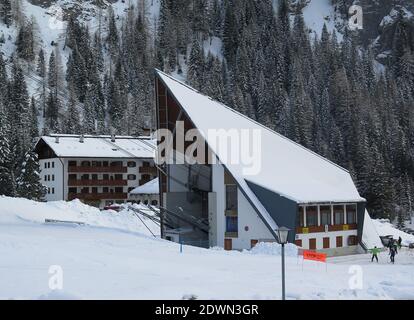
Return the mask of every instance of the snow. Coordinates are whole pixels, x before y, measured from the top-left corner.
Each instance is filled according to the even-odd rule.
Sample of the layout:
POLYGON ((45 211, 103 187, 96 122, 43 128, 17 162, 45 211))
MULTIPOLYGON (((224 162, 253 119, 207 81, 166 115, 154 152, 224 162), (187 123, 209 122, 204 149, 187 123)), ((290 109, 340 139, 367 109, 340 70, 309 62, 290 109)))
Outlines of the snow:
POLYGON ((412 243, 414 243, 414 235, 409 234, 399 230, 394 227, 389 221, 385 220, 372 220, 375 227, 380 237, 381 236, 387 236, 392 235, 394 239, 398 240, 399 237, 401 237, 403 241, 402 240, 402 245, 407 246, 412 243))
POLYGON ((132 194, 147 194, 145 195, 152 194, 158 194, 159 192, 159 180, 160 179, 156 178, 143 185, 136 188, 129 193, 132 194))
POLYGON ((94 136, 84 135, 84 143, 81 143, 78 135, 58 135, 59 139, 59 143, 56 143, 56 139, 57 135, 41 136, 41 140, 45 141, 52 149, 58 157, 77 157, 100 158, 154 158, 155 154, 155 145, 153 144, 153 140, 140 138, 116 136, 115 142, 112 142, 110 136, 94 136))
MULTIPOLYGON (((81 299, 183 299, 194 295, 201 299, 281 299, 281 258, 276 244, 260 244, 250 252, 229 252, 222 250, 210 250, 185 246, 182 254, 178 244, 151 237, 137 230, 131 232, 132 223, 123 228, 115 212, 99 212, 76 201, 69 203, 37 203, 27 200, 1 197, 0 202, 0 257, 0 299, 76 300, 81 299), (45 216, 56 219, 83 219, 92 225, 83 226, 53 225, 41 223, 45 216), (51 266, 59 266, 62 271, 62 289, 49 288, 51 266), (109 221, 107 215, 113 216, 113 220, 109 221)), ((380 263, 371 263, 369 254, 328 259, 328 265, 301 259, 294 254, 294 246, 288 245, 286 249, 286 279, 287 299, 414 299, 414 252, 407 249, 398 252, 395 265, 390 265, 386 252, 379 255, 380 263), (362 288, 353 288, 349 285, 355 265, 361 267, 362 277, 362 288)), ((134 223, 139 223, 137 218, 134 223)))
POLYGON ((375 247, 379 248, 383 247, 382 243, 379 237, 378 231, 373 221, 370 217, 367 211, 365 211, 364 223, 363 230, 362 241, 366 247, 367 249, 371 249, 375 247))

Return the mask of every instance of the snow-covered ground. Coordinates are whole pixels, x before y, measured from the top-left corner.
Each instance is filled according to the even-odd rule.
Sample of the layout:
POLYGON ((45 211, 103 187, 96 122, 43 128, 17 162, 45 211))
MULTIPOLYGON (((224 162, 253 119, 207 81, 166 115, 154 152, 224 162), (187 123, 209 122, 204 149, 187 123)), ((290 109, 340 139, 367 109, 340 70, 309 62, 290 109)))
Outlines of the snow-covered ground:
MULTIPOLYGON (((218 249, 209 250, 186 246, 181 254, 179 245, 153 237, 132 212, 101 212, 77 202, 36 203, 28 200, 0 197, 0 299, 181 299, 185 296, 194 295, 201 299, 280 299, 281 276, 280 271, 280 251, 277 245, 263 244, 251 251, 241 252, 228 252, 218 249), (49 281, 61 267, 63 290, 54 291, 49 288, 49 281), (58 224, 52 225, 44 223, 44 219, 69 220, 84 222, 84 226, 58 224)), ((386 251, 380 254, 380 263, 371 263, 369 255, 350 256, 330 259, 326 266, 315 262, 303 261, 296 256, 296 247, 287 246, 287 299, 414 299, 414 252, 405 249, 398 254, 395 265, 390 265, 386 251), (357 275, 361 275, 361 287, 352 287, 357 275)), ((150 220, 145 220, 146 224, 150 226, 150 220)))

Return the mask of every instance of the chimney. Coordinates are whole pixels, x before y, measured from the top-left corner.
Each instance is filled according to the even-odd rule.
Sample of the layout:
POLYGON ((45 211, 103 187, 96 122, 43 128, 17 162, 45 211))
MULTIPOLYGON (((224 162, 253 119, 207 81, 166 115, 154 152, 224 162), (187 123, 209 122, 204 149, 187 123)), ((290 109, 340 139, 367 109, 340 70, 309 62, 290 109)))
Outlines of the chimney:
POLYGON ((84 143, 84 135, 81 135, 79 139, 79 141, 80 143, 84 143))
POLYGON ((115 134, 112 134, 111 137, 111 142, 114 142, 112 143, 116 142, 116 138, 115 134))
POLYGON ((57 135, 55 138, 55 143, 58 144, 59 144, 59 138, 57 135))

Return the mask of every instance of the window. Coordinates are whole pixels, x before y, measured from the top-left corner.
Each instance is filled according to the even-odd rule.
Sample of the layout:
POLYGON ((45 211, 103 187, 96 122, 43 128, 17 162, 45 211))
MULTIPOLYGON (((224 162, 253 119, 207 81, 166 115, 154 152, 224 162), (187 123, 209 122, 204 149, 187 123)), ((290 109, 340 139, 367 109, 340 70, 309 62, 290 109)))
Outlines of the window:
POLYGON ((128 167, 132 168, 137 166, 136 162, 134 161, 129 161, 127 165, 128 165, 128 167))
POLYGON ((226 219, 226 232, 231 233, 237 233, 238 231, 238 217, 231 217, 227 216, 226 219))
POLYGON ((92 167, 101 167, 102 165, 102 163, 98 161, 92 161, 92 167))
POLYGON ((143 162, 142 166, 145 167, 150 167, 150 163, 148 162, 143 162))
POLYGON ((132 174, 131 174, 129 175, 128 176, 128 180, 136 180, 137 178, 137 176, 132 174))
POLYGON ((92 192, 93 194, 97 194, 98 192, 98 188, 96 187, 92 187, 92 192))
POLYGON ((81 180, 89 180, 89 174, 83 174, 81 178, 81 180))
POLYGON ((356 205, 347 205, 346 208, 347 220, 347 224, 355 224, 356 222, 356 218, 357 210, 356 205))
POLYGON ((156 206, 158 205, 158 201, 157 200, 153 200, 151 203, 151 205, 156 206))
POLYGON ((238 201, 237 196, 237 186, 235 185, 226 185, 226 210, 229 211, 237 211, 238 207, 237 202, 238 201))
POLYGON ((44 176, 44 181, 47 181, 47 175, 44 176))
POLYGON ((69 176, 69 180, 77 180, 77 175, 75 174, 70 174, 69 176))
POLYGON ((129 189, 128 187, 128 193, 129 193, 135 189, 134 187, 130 187, 129 189))
POLYGON ((115 189, 115 193, 123 193, 123 188, 121 187, 116 187, 115 189))
POLYGON ((52 181, 55 181, 55 175, 52 175, 52 181))
POLYGON ((55 188, 52 188, 52 194, 55 194, 55 188))
POLYGON ((84 194, 88 194, 89 192, 89 188, 87 187, 83 188, 82 187, 81 193, 84 194))
POLYGON ((344 223, 344 206, 340 205, 337 205, 333 207, 334 209, 334 221, 335 225, 343 225, 344 223))
POLYGON ((109 175, 107 174, 103 174, 103 180, 107 180, 105 181, 109 180, 109 175))
POLYGON ((77 166, 77 162, 75 161, 69 161, 69 166, 72 167, 76 167, 77 166))
POLYGON ((144 205, 148 205, 148 200, 144 200, 144 205))
POLYGON ((120 161, 113 161, 115 162, 111 162, 111 167, 118 167, 123 165, 124 164, 120 161))
POLYGON ((44 168, 47 169, 47 163, 45 161, 44 166, 44 168))
POLYGON ((123 180, 123 175, 121 174, 115 174, 115 180, 123 180))
POLYGON ((358 245, 358 237, 354 235, 352 235, 348 237, 348 246, 354 246, 358 245))
POLYGON ((48 189, 48 194, 52 193, 51 192, 51 189, 49 187, 48 189))
POLYGON ((109 188, 108 187, 104 187, 102 188, 103 192, 104 193, 109 193, 109 188))
POLYGON ((329 206, 321 206, 320 209, 321 221, 321 225, 323 226, 327 225, 331 225, 331 207, 329 206))
POLYGON ((311 206, 313 207, 306 207, 306 222, 307 226, 317 226, 318 224, 318 211, 316 206, 311 206))
POLYGON ((339 248, 343 247, 343 238, 342 236, 338 236, 337 238, 336 236, 336 247, 339 248))
POLYGON ((109 166, 109 162, 107 161, 103 161, 102 164, 103 167, 108 167, 109 166))
POLYGON ((309 240, 309 249, 312 250, 316 250, 316 239, 314 238, 310 239, 309 240))
POLYGON ((296 220, 296 225, 300 227, 304 227, 305 226, 304 223, 304 207, 299 207, 296 220))
POLYGON ((50 175, 47 176, 47 181, 50 181, 50 175))
POLYGON ((91 165, 90 161, 82 161, 81 166, 84 167, 90 167, 91 165))
POLYGON ((69 188, 69 193, 72 194, 76 194, 77 192, 77 188, 69 188))
POLYGON ((50 168, 50 162, 48 162, 47 165, 48 168, 50 168))
POLYGON ((55 163, 53 161, 52 163, 52 168, 56 167, 55 166, 55 163))
POLYGON ((329 249, 330 247, 330 239, 329 237, 325 237, 324 239, 323 237, 323 248, 325 249, 329 249))

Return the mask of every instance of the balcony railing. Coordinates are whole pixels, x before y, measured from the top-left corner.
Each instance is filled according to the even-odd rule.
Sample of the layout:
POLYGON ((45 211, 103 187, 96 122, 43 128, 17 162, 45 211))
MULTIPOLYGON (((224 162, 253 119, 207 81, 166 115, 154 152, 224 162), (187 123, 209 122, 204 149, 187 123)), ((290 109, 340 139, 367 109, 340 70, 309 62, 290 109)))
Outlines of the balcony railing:
POLYGON ((126 193, 69 193, 68 197, 70 201, 71 200, 77 199, 84 200, 125 200, 129 197, 126 193))
POLYGON ((80 179, 82 180, 69 179, 67 184, 71 187, 86 186, 127 186, 127 181, 125 180, 92 180, 80 179))
POLYGON ((139 173, 144 174, 158 175, 157 174, 157 168, 155 167, 140 167, 139 169, 139 173))
POLYGON ((68 168, 68 172, 71 173, 127 173, 127 167, 119 166, 98 167, 86 166, 69 166, 68 168))

